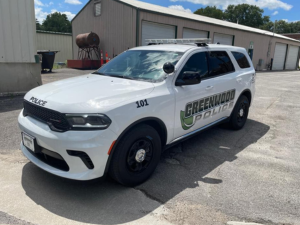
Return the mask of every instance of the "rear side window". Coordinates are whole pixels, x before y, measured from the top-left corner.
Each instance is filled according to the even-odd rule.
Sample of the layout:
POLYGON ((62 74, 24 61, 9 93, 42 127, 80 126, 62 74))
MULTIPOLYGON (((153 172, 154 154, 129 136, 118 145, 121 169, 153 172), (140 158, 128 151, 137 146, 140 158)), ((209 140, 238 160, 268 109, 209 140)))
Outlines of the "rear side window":
POLYGON ((232 52, 232 53, 238 64, 240 68, 244 69, 246 68, 250 68, 250 65, 247 58, 243 53, 237 52, 232 52))
POLYGON ((223 74, 230 73, 235 71, 235 69, 226 51, 210 51, 212 52, 208 52, 209 60, 209 71, 210 69, 209 76, 211 77, 218 76, 223 74))
POLYGON ((181 79, 183 77, 183 73, 187 71, 196 72, 200 73, 201 78, 203 78, 207 77, 208 73, 208 68, 207 57, 205 52, 199 52, 201 53, 197 53, 190 57, 188 61, 187 61, 178 77, 178 79, 181 79))

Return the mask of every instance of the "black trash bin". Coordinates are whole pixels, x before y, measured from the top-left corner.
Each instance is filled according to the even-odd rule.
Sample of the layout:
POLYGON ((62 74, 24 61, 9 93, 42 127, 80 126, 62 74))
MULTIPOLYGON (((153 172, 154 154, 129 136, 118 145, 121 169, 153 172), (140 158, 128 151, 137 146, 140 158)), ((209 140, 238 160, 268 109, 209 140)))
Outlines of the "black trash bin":
POLYGON ((42 60, 41 67, 43 72, 46 69, 48 69, 50 73, 51 72, 53 67, 55 56, 56 53, 60 51, 43 50, 38 50, 37 53, 38 54, 42 56, 42 60))

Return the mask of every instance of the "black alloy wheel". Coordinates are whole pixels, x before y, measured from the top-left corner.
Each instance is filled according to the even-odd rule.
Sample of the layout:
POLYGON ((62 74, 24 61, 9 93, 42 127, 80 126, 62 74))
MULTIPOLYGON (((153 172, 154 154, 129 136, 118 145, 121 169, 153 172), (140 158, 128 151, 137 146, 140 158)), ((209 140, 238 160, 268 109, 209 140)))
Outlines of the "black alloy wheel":
POLYGON ((131 146, 127 158, 127 163, 129 170, 135 173, 140 173, 147 169, 152 159, 153 153, 153 145, 150 139, 147 139, 143 138, 138 140, 131 146))
POLYGON ((126 133, 117 144, 116 148, 112 153, 112 158, 109 169, 109 174, 113 179, 122 184, 126 186, 135 186, 142 183, 148 179, 152 174, 157 166, 160 160, 162 143, 159 135, 157 131, 151 126, 145 124, 141 124, 133 128, 126 133))
POLYGON ((237 100, 237 101, 234 109, 233 109, 229 124, 230 125, 232 129, 237 130, 242 129, 247 121, 249 109, 249 101, 247 97, 243 95, 237 100))

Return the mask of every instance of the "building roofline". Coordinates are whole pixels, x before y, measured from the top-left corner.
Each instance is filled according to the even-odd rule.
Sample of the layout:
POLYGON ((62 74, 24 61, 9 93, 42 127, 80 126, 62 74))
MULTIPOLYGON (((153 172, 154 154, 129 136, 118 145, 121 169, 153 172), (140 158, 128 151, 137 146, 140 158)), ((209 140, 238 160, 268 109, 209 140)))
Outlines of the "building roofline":
MULTIPOLYGON (((192 15, 195 16, 195 15, 196 14, 191 14, 177 10, 176 11, 178 15, 178 13, 182 14, 181 16, 172 14, 171 13, 167 13, 167 11, 173 12, 175 11, 174 9, 170 9, 165 7, 152 4, 139 1, 125 0, 111 0, 125 5, 126 5, 135 9, 137 9, 140 11, 158 14, 161 15, 172 17, 189 20, 191 21, 205 23, 205 24, 209 24, 221 27, 226 27, 232 29, 237 30, 254 33, 268 36, 273 37, 279 38, 291 41, 300 43, 300 41, 298 40, 287 37, 280 34, 277 34, 270 31, 267 31, 256 28, 249 27, 244 25, 236 24, 236 25, 238 27, 228 26, 226 25, 235 25, 234 23, 233 23, 226 21, 216 19, 203 16, 197 15, 199 18, 202 17, 202 19, 206 19, 208 21, 204 21, 199 19, 194 18, 190 18, 188 17, 192 15), (164 10, 165 11, 161 12, 158 10, 152 9, 148 9, 151 7, 156 7, 164 10), (143 7, 142 7, 135 5, 135 3, 140 4, 145 6, 143 7), (225 23, 227 24, 221 25, 223 24, 219 24, 219 22, 225 23)), ((76 15, 76 16, 72 19, 71 24, 75 18, 81 13, 92 0, 89 0, 86 4, 76 15)))
POLYGON ((72 36, 72 33, 68 33, 58 32, 48 31, 40 30, 36 30, 36 33, 45 33, 50 34, 65 35, 72 36))
POLYGON ((71 21, 71 24, 75 18, 81 13, 92 0, 89 0, 79 12, 75 15, 71 21))
POLYGON ((283 35, 300 35, 300 33, 283 33, 285 34, 280 34, 283 35))
POLYGON ((160 6, 140 1, 126 0, 112 0, 128 6, 130 6, 141 11, 158 14, 182 19, 209 24, 210 24, 221 27, 226 27, 232 29, 244 31, 258 34, 265 35, 272 37, 275 37, 292 41, 300 43, 300 41, 281 35, 272 32, 250 27, 243 25, 241 25, 226 21, 216 19, 198 15, 188 13, 177 10, 167 8, 167 7, 160 6), (210 20, 211 21, 206 21, 198 19, 193 18, 189 18, 191 15, 196 16, 199 18, 202 17, 202 19, 210 20), (150 9, 151 7, 156 8, 163 10, 163 12, 160 12, 160 11, 156 9, 150 9), (177 15, 174 15, 173 12, 177 12, 177 14, 182 14, 181 16, 177 15), (233 25, 233 24, 237 26, 239 27, 227 26, 228 25, 233 25), (140 4, 142 7, 135 5, 135 3, 140 4), (220 22, 227 23, 223 25, 218 23, 220 22), (173 13, 167 13, 168 11, 172 12, 173 13), (211 22, 215 20, 215 23, 211 22))

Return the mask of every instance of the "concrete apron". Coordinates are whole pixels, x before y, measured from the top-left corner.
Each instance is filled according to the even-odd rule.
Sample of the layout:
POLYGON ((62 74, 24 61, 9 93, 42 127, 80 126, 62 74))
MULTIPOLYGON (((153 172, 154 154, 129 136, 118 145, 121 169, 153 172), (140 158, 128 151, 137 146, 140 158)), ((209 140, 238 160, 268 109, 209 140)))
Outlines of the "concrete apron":
POLYGON ((0 95, 12 95, 20 93, 25 93, 30 90, 38 86, 42 85, 41 76, 41 63, 0 63, 0 95))
MULTIPOLYGON (((96 184, 98 191, 102 193, 102 199, 94 199, 94 208, 88 208, 85 206, 84 199, 78 196, 72 196, 65 205, 65 212, 72 211, 78 214, 79 218, 81 214, 89 213, 91 217, 89 224, 93 224, 97 221, 107 223, 113 223, 127 221, 133 224, 171 224, 161 219, 166 211, 165 207, 154 200, 147 198, 141 191, 130 188, 125 188, 119 185, 110 183, 96 184), (73 205, 81 205, 82 208, 74 211, 73 205), (115 196, 108 195, 114 189, 115 196), (78 197, 83 201, 78 202, 78 197), (149 214, 154 207, 156 209, 149 214), (134 218, 140 218, 133 222, 134 218), (135 204, 128 204, 133 201, 135 204), (111 207, 118 205, 120 207, 111 207), (130 207, 126 207, 127 203, 130 207)), ((59 216, 52 212, 44 208, 28 197, 24 187, 28 185, 32 186, 32 190, 36 191, 36 195, 41 199, 42 190, 34 190, 35 182, 44 182, 40 179, 28 184, 23 184, 29 181, 34 181, 26 176, 27 180, 23 177, 25 172, 30 176, 30 173, 34 174, 39 173, 43 177, 46 173, 30 163, 20 154, 12 155, 0 155, 0 185, 1 189, 0 196, 0 211, 4 212, 9 215, 17 218, 26 224, 26 221, 33 224, 83 224, 83 221, 75 221, 62 216, 59 216), (27 172, 23 170, 28 170, 27 172)), ((63 180, 52 175, 50 178, 64 182, 69 180, 63 180)), ((60 199, 59 195, 53 195, 52 201, 55 205, 56 198, 60 199)), ((46 179, 50 177, 47 174, 46 179)), ((98 196, 99 192, 95 194, 98 196)))

